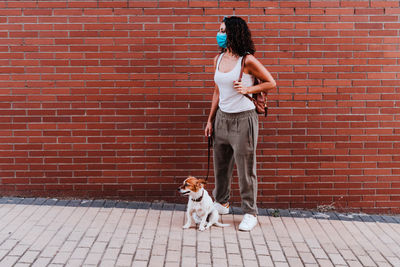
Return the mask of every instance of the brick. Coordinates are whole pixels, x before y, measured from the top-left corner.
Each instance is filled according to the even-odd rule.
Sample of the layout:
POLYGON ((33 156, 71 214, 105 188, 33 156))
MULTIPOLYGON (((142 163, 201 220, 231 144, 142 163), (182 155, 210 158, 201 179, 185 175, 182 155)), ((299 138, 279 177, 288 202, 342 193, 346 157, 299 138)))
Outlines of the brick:
MULTIPOLYGON (((306 191, 311 194, 305 203, 296 201, 304 191, 271 190, 265 181, 277 181, 275 175, 286 174, 285 181, 312 174, 312 179, 329 180, 331 172, 309 170, 311 160, 340 174, 341 180, 331 180, 333 188, 343 186, 343 177, 350 179, 361 176, 356 169, 367 167, 366 173, 379 183, 364 185, 379 188, 380 176, 395 172, 393 165, 384 165, 382 173, 371 167, 399 147, 396 135, 396 89, 398 85, 397 60, 399 3, 395 1, 241 1, 134 1, 40 2, 36 3, 12 1, 0 6, 2 47, 0 51, 3 78, 0 82, 0 127, 3 138, 0 164, 3 180, 0 189, 33 196, 55 196, 59 194, 79 196, 85 193, 111 198, 134 197, 169 199, 176 201, 174 177, 186 172, 203 173, 206 163, 202 132, 209 110, 213 84, 212 58, 218 53, 215 41, 215 32, 224 13, 228 14, 232 8, 249 23, 257 49, 256 55, 277 80, 279 89, 269 94, 270 117, 261 119, 258 157, 260 185, 260 198, 273 199, 278 204, 308 207, 318 205, 312 201, 326 185, 315 183, 308 185, 317 191, 306 191), (357 130, 351 140, 345 138, 347 130, 357 130), (296 170, 290 171, 290 161, 295 161, 296 170), (286 157, 293 154, 308 155, 304 157, 286 157), (333 156, 328 163, 324 162, 325 156, 333 156), (330 147, 320 147, 321 140, 330 147), (281 198, 279 193, 285 193, 289 197, 281 198), (371 138, 371 133, 384 143, 371 138), (129 184, 137 180, 137 188, 129 184), (159 186, 148 185, 149 181, 159 186)), ((367 195, 375 206, 385 200, 367 195)), ((355 199, 354 205, 349 202, 348 206, 361 206, 355 199)), ((398 184, 392 184, 392 189, 398 189, 398 184)), ((289 186, 283 182, 278 188, 289 186)))

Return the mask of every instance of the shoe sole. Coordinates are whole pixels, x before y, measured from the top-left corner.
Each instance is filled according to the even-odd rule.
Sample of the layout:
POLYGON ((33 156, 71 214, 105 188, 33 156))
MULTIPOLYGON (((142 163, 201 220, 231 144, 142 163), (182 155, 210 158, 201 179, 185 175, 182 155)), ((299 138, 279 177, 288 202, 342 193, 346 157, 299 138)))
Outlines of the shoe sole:
POLYGON ((227 208, 226 206, 227 210, 222 212, 220 211, 215 207, 217 210, 220 216, 221 215, 225 215, 230 213, 230 206, 229 203, 227 208))
POLYGON ((238 228, 239 231, 248 232, 252 230, 253 228, 254 230, 254 226, 252 229, 242 229, 238 228))

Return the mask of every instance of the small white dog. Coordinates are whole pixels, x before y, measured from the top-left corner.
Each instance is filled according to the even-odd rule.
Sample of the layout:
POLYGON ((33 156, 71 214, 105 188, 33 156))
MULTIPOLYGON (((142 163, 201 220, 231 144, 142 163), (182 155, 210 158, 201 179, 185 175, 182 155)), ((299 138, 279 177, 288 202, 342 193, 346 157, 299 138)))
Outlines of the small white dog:
POLYGON ((203 231, 207 229, 214 224, 220 227, 225 227, 230 225, 228 224, 223 224, 218 222, 219 217, 219 213, 214 207, 212 199, 204 188, 206 181, 203 179, 198 179, 194 177, 189 176, 177 190, 183 195, 189 195, 188 207, 186 213, 187 221, 183 228, 186 229, 190 227, 192 223, 192 217, 195 222, 200 224, 198 230, 203 231))

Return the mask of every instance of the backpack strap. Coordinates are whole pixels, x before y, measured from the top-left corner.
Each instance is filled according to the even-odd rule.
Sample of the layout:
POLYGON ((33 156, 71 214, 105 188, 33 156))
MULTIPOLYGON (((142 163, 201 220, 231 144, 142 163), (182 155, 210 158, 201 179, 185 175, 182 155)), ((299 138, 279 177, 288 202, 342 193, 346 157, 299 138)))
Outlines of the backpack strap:
MULTIPOLYGON (((245 61, 247 54, 246 55, 242 57, 241 68, 240 72, 239 79, 238 81, 241 82, 243 74, 244 69, 245 61)), ((244 94, 245 98, 246 97, 253 102, 254 102, 257 100, 247 94, 244 94)))

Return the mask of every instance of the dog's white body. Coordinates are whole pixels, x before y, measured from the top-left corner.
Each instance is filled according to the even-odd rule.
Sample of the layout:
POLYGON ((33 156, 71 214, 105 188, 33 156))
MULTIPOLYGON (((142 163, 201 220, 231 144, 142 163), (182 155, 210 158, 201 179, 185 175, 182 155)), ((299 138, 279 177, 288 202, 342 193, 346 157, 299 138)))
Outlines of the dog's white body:
MULTIPOLYGON (((204 188, 202 188, 196 192, 190 191, 189 196, 188 207, 186 213, 187 223, 182 227, 185 229, 189 228, 192 223, 192 217, 196 223, 199 223, 199 230, 203 231, 207 229, 214 224, 220 227, 225 227, 230 225, 228 224, 223 224, 218 222, 219 217, 219 213, 214 207, 212 199, 204 188), (192 201, 198 199, 202 196, 202 200, 198 202, 192 201), (198 219, 195 218, 194 215, 195 214, 197 215, 198 219), (208 217, 208 222, 206 221, 208 217), (200 221, 197 220, 200 219, 200 221)), ((184 193, 182 190, 182 188, 180 193, 184 193)))

